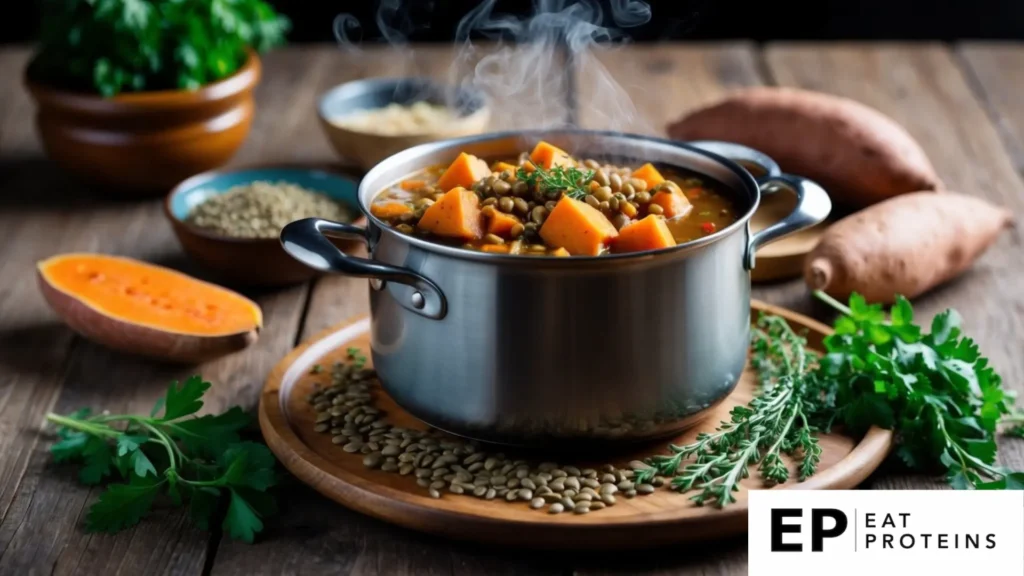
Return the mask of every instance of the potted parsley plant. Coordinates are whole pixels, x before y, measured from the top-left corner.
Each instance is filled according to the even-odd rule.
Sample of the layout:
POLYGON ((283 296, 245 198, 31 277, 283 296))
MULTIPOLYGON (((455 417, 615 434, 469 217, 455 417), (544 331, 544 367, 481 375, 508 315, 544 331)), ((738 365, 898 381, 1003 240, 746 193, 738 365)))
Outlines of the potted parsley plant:
POLYGON ((160 194, 187 177, 228 162, 248 135, 254 108, 253 91, 261 76, 259 54, 283 42, 290 22, 263 0, 43 0, 43 21, 39 45, 25 71, 25 84, 37 106, 37 129, 47 154, 70 172, 105 189, 139 195, 160 194))

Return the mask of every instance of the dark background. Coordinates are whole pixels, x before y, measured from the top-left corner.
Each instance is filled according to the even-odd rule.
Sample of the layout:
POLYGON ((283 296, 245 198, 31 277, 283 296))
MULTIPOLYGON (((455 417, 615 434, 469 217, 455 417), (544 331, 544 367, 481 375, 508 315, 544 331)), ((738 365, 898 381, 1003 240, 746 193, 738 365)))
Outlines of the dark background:
MULTIPOLYGON (((1024 0, 781 0, 777 1, 727 0, 648 0, 654 17, 648 24, 628 30, 629 37, 640 42, 673 39, 708 40, 712 39, 795 40, 945 40, 968 39, 1024 39, 1024 0)), ((380 39, 373 21, 379 0, 269 0, 292 19, 294 26, 290 39, 293 43, 333 40, 332 22, 339 13, 350 13, 363 24, 362 37, 365 42, 380 39)), ((405 30, 410 41, 451 42, 458 20, 479 0, 400 0, 413 24, 405 30)), ((40 12, 40 0, 20 0, 18 12, 10 9, 0 21, 0 42, 25 42, 34 40, 40 12)), ((533 0, 499 0, 494 13, 526 14, 532 10, 533 0)), ((598 0, 606 7, 612 2, 624 3, 628 0, 598 0)))

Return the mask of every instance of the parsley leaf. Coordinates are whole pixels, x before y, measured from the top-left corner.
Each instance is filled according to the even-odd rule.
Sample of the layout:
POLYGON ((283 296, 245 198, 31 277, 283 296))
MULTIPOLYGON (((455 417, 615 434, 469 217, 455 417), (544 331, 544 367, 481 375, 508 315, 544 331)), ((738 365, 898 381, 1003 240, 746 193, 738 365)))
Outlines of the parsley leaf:
POLYGON ((163 482, 155 482, 135 480, 128 484, 110 484, 95 503, 90 507, 86 520, 86 526, 91 531, 113 533, 137 524, 150 510, 163 482))
POLYGON ((203 396, 211 385, 195 375, 182 383, 173 382, 148 416, 129 414, 91 416, 84 409, 65 416, 49 413, 46 418, 59 426, 51 451, 56 461, 81 461, 80 480, 87 484, 97 484, 113 473, 123 480, 109 484, 89 510, 85 524, 89 531, 114 532, 135 525, 149 512, 159 496, 165 495, 173 506, 188 506, 190 517, 197 526, 206 529, 219 509, 222 496, 229 500, 224 526, 229 533, 250 543, 263 526, 261 519, 276 510, 273 499, 266 491, 276 484, 276 461, 267 447, 258 443, 241 441, 241 432, 251 421, 250 416, 236 406, 220 414, 194 416, 203 406, 203 396))
POLYGON ((164 398, 164 415, 161 419, 165 421, 174 420, 197 412, 203 407, 202 395, 210 388, 211 384, 202 380, 200 376, 192 376, 179 386, 177 382, 172 382, 164 398))
POLYGON ((263 524, 256 512, 236 490, 230 489, 230 503, 222 527, 231 537, 242 540, 249 543, 253 542, 255 534, 263 529, 263 524))

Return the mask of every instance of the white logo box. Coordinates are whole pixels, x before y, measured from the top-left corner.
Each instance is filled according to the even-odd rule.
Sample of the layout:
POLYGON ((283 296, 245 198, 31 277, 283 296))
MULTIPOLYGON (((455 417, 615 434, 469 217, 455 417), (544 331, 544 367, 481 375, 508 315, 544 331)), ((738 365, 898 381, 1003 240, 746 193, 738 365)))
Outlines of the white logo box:
POLYGON ((1024 491, 928 490, 890 491, 849 490, 823 491, 787 490, 754 490, 749 493, 749 576, 877 576, 917 574, 932 576, 982 574, 990 570, 993 574, 1024 576, 1024 491), (773 530, 777 550, 773 552, 773 530), (840 534, 844 518, 847 526, 840 534))

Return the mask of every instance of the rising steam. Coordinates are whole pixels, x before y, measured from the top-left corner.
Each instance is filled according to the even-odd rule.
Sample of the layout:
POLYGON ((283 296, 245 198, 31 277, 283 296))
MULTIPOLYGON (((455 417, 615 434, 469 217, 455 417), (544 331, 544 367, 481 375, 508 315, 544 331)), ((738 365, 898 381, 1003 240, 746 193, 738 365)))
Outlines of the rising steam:
MULTIPOLYGON (((640 115, 625 92, 596 58, 593 51, 599 45, 608 50, 610 45, 629 41, 626 29, 646 24, 651 18, 650 6, 640 0, 610 0, 609 21, 597 0, 537 0, 532 13, 526 17, 494 13, 496 0, 484 0, 464 16, 456 28, 455 42, 458 49, 449 70, 448 79, 450 85, 479 88, 486 92, 495 104, 491 128, 495 130, 560 128, 579 126, 579 111, 585 110, 586 127, 629 132, 652 132, 651 127, 640 115)), ((414 70, 414 54, 405 46, 415 19, 409 15, 414 1, 382 0, 377 11, 376 23, 384 40, 397 49, 405 50, 410 70, 414 70)), ((335 19, 334 30, 339 43, 347 49, 355 49, 362 36, 362 27, 352 15, 342 14, 335 19)))

